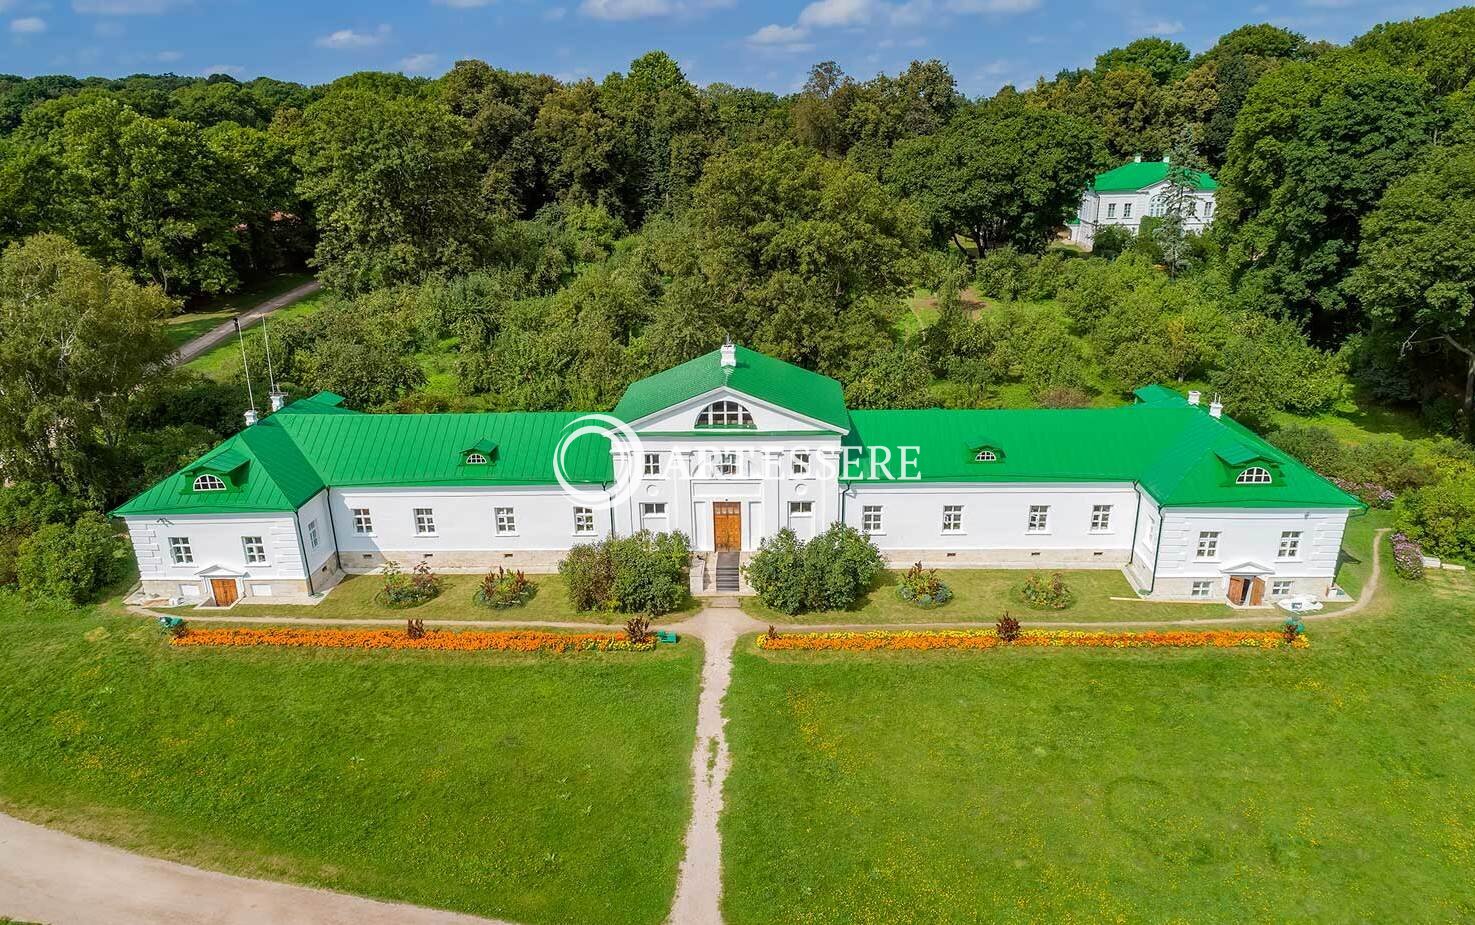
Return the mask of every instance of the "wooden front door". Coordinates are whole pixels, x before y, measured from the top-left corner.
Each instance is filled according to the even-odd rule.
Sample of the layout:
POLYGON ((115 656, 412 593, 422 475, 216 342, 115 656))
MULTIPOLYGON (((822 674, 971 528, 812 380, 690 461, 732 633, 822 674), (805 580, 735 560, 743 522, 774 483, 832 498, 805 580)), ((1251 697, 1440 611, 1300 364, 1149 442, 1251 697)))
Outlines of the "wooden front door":
POLYGON ((1259 577, 1250 578, 1249 603, 1255 607, 1263 603, 1265 584, 1263 579, 1259 577))
POLYGON ((212 596, 216 606, 225 607, 229 606, 235 602, 238 596, 236 583, 234 579, 217 579, 211 579, 212 596))
POLYGON ((1231 576, 1229 583, 1228 598, 1230 602, 1237 605, 1241 605, 1245 603, 1249 587, 1249 580, 1241 576, 1231 576))
POLYGON ((741 507, 739 502, 714 502, 713 507, 715 549, 719 551, 737 551, 741 549, 741 507))

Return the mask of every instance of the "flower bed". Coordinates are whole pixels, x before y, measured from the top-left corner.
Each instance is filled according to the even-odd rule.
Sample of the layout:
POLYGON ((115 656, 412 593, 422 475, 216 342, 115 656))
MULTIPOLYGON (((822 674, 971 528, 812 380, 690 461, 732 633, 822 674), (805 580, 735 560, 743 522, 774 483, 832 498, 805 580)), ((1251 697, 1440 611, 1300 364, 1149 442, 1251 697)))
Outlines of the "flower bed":
POLYGON ((624 633, 558 633, 538 631, 431 631, 416 638, 399 629, 350 630, 342 629, 268 628, 264 629, 218 628, 214 629, 190 629, 171 639, 171 645, 182 646, 270 647, 376 649, 408 649, 458 651, 557 652, 614 651, 649 651, 655 648, 653 640, 633 644, 624 633))
POLYGON ((1282 631, 1213 630, 1207 631, 1181 631, 1177 630, 1129 632, 1058 630, 1025 630, 1012 642, 1004 641, 992 629, 949 631, 883 631, 780 634, 763 636, 758 639, 758 647, 767 650, 901 651, 905 650, 982 649, 1017 647, 1162 648, 1280 648, 1288 645, 1304 649, 1309 643, 1303 634, 1290 644, 1282 631))

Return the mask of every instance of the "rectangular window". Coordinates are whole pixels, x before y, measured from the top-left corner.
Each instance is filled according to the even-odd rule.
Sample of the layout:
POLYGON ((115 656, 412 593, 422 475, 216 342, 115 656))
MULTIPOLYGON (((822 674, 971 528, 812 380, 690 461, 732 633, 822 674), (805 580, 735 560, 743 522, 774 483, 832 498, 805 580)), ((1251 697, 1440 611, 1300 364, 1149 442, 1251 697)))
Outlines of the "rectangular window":
POLYGON ((963 529, 963 505, 944 505, 942 511, 942 530, 943 534, 956 533, 961 533, 963 529))
POLYGON ((1192 583, 1191 590, 1191 597, 1196 598, 1207 598, 1211 596, 1213 582, 1210 580, 1197 580, 1192 583))
POLYGON ((246 564, 265 564, 267 560, 266 551, 262 537, 256 536, 242 537, 245 560, 246 564))
POLYGON ((1289 596, 1292 591, 1292 581, 1287 579, 1273 580, 1271 586, 1271 597, 1282 597, 1289 596))
POLYGON ((189 537, 169 537, 169 543, 170 553, 172 562, 177 565, 190 564, 194 562, 189 537))
POLYGON ((311 548, 316 549, 320 546, 320 536, 318 527, 318 523, 315 519, 308 523, 307 531, 311 548))
POLYGON ((1108 203, 1107 208, 1107 218, 1110 219, 1115 218, 1116 210, 1116 203, 1108 203))
POLYGON ((595 533, 595 527, 594 514, 592 508, 584 507, 575 507, 573 511, 574 525, 574 534, 579 535, 591 535, 595 533))
POLYGON ((1199 533, 1196 554, 1196 558, 1202 560, 1213 559, 1217 558, 1218 542, 1220 535, 1219 531, 1205 531, 1199 533))
POLYGON ((791 501, 788 506, 789 510, 789 515, 791 518, 812 516, 813 510, 813 501, 791 501))
POLYGON ((366 508, 354 508, 352 510, 354 529, 355 534, 362 535, 367 535, 372 534, 373 528, 370 510, 366 508))
POLYGON ((1111 529, 1111 519, 1112 505, 1093 505, 1090 524, 1091 533, 1108 533, 1111 529))
POLYGON ((415 531, 417 535, 432 535, 436 533, 433 509, 427 508, 414 508, 415 531))
POLYGON ((1049 506, 1039 505, 1031 505, 1029 509, 1027 533, 1046 533, 1048 529, 1049 506))
POLYGON ((1204 217, 1206 221, 1211 217, 1214 207, 1214 201, 1209 201, 1205 203, 1204 212, 1204 217))
POLYGON ((501 535, 512 535, 516 533, 516 522, 514 509, 510 507, 494 507, 496 534, 501 535))
POLYGON ((646 452, 643 457, 643 472, 644 476, 649 477, 660 476, 662 471, 661 460, 661 455, 657 452, 646 452))
POLYGON ((667 514, 667 507, 665 502, 647 502, 641 503, 639 509, 642 522, 650 520, 664 520, 667 514))
POLYGON ((738 475, 737 454, 733 452, 723 452, 718 455, 717 471, 719 475, 728 476, 733 476, 738 475))
POLYGON ((1123 209, 1122 216, 1125 220, 1131 218, 1132 214, 1132 203, 1128 202, 1123 204, 1123 209))
POLYGON ((865 505, 862 509, 862 532, 869 534, 880 534, 883 528, 883 508, 879 505, 865 505))
POLYGON ((1281 534, 1279 543, 1278 558, 1283 559, 1296 559, 1299 555, 1299 546, 1301 535, 1301 531, 1286 531, 1281 534))
POLYGON ((791 464, 791 470, 793 475, 808 475, 810 470, 810 454, 807 452, 796 452, 792 455, 791 464))

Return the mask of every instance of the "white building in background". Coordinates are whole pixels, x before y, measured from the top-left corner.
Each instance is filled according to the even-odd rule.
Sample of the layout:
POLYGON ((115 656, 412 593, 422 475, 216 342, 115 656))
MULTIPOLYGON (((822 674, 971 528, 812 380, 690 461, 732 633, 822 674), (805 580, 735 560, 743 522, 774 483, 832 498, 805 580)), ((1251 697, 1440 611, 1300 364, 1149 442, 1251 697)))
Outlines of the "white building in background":
MULTIPOLYGON (((1160 161, 1143 161, 1139 156, 1135 161, 1098 175, 1083 196, 1078 215, 1068 226, 1069 240, 1088 248, 1093 247, 1096 231, 1105 226, 1122 227, 1136 234, 1143 217, 1160 217, 1165 211, 1170 162, 1167 157, 1160 161)), ((1188 233, 1202 233, 1213 221, 1217 183, 1205 172, 1194 172, 1196 183, 1189 200, 1184 225, 1188 233)))
POLYGON ((612 414, 636 439, 593 434, 564 439, 586 417, 576 413, 364 414, 345 409, 340 397, 324 392, 270 414, 113 512, 127 522, 146 594, 227 604, 256 599, 301 599, 327 591, 345 574, 428 561, 437 571, 479 571, 500 565, 550 572, 572 545, 641 529, 684 532, 693 541, 695 589, 714 592, 737 580, 737 563, 785 527, 807 538, 839 521, 865 532, 896 566, 1122 569, 1138 592, 1155 598, 1224 599, 1250 603, 1293 594, 1325 595, 1332 583, 1346 518, 1363 505, 1210 406, 1157 385, 1141 389, 1131 407, 1071 410, 848 410, 838 381, 732 345, 630 385, 612 414), (593 503, 570 492, 606 493, 626 487, 614 506, 593 503))

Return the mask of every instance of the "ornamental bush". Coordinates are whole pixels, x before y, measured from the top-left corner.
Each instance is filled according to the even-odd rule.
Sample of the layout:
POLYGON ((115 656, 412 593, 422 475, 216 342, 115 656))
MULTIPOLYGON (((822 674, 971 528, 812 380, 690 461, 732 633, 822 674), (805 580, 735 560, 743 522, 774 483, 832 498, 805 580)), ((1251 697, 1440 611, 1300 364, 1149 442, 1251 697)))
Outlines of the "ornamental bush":
POLYGON ((1406 539, 1439 557, 1475 561, 1475 477, 1450 477, 1434 485, 1422 487, 1401 495, 1395 506, 1395 518, 1398 527, 1406 539))
POLYGON ((442 581, 423 560, 407 575, 398 564, 391 562, 385 565, 382 571, 384 585, 378 596, 378 602, 389 608, 407 608, 424 604, 438 595, 442 589, 442 581))
POLYGON ((1047 576, 1037 572, 1030 575, 1019 589, 1019 596, 1029 606, 1038 610, 1063 610, 1069 608, 1074 602, 1073 594, 1058 571, 1047 576))
POLYGON ((599 542, 574 546, 558 566, 567 586, 571 605, 578 611, 602 611, 660 615, 679 609, 689 596, 688 575, 690 548, 687 538, 681 533, 654 533, 642 531, 627 537, 609 537, 599 542))
POLYGON ((849 609, 870 588, 884 569, 884 561, 875 545, 855 528, 842 524, 834 524, 807 543, 799 540, 792 530, 785 529, 767 539, 744 567, 748 582, 767 606, 787 614, 814 611, 849 609))
POLYGON ((91 600, 121 576, 124 563, 124 541, 100 514, 87 513, 71 524, 52 523, 42 526, 19 544, 16 559, 16 571, 20 590, 28 596, 58 599, 80 604, 91 600))
POLYGON ((1393 534, 1392 543, 1394 555, 1394 572, 1405 580, 1420 580, 1424 579, 1423 552, 1420 546, 1414 542, 1402 531, 1393 534))
POLYGON ((917 562, 904 574, 897 587, 898 597, 904 602, 926 609, 931 609, 946 603, 953 598, 953 593, 946 583, 939 578, 936 569, 924 569, 921 562, 917 562))
POLYGON ((536 593, 536 585, 526 577, 521 570, 511 571, 499 566, 496 571, 485 576, 474 595, 474 600, 477 604, 495 609, 503 609, 523 605, 536 593))

